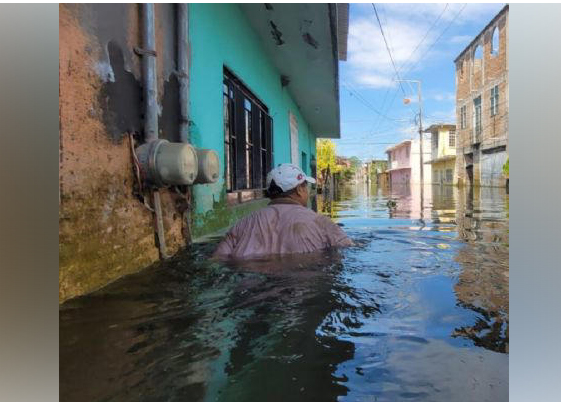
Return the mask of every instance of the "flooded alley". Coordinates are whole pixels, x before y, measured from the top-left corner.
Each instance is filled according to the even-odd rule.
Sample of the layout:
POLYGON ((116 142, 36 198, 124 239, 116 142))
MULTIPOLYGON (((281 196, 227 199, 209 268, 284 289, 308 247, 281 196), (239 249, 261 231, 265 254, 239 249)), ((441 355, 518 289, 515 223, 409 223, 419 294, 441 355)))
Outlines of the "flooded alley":
POLYGON ((60 401, 72 401, 498 401, 508 401, 509 251, 509 197, 504 188, 460 188, 444 185, 385 189, 353 184, 336 189, 333 202, 317 198, 317 210, 340 224, 357 245, 346 249, 227 265, 209 260, 218 240, 197 244, 171 259, 120 279, 100 290, 65 302, 60 309, 60 401))

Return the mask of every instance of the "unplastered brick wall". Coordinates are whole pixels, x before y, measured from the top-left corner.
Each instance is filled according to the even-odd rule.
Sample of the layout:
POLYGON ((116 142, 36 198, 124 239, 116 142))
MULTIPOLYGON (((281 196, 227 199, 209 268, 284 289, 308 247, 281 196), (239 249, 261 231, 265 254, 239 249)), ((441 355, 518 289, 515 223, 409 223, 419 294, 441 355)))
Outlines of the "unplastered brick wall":
MULTIPOLYGON (((508 146, 508 7, 507 5, 487 26, 461 54, 456 60, 456 107, 458 155, 473 153, 474 100, 481 95, 481 139, 480 148, 486 148, 504 145, 508 146), (499 89, 497 114, 491 116, 491 100, 492 90, 496 85, 499 89), (462 107, 465 107, 465 128, 462 128, 462 107), (481 59, 475 59, 477 46, 481 48, 481 59), (492 40, 496 29, 498 34, 498 47, 492 40)), ((460 181, 465 182, 465 157, 457 157, 456 170, 460 181)), ((474 165, 474 177, 478 167, 474 165)), ((476 148, 475 153, 479 152, 476 148)))

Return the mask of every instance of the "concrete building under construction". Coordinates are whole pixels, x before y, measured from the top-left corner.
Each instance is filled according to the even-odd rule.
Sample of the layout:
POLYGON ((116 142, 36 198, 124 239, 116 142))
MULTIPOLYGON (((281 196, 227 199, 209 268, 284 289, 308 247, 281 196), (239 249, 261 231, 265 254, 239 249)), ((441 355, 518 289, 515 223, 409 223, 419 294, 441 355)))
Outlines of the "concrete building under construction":
POLYGON ((506 178, 502 172, 502 168, 508 157, 508 111, 509 107, 508 60, 508 15, 509 9, 508 5, 501 10, 458 56, 455 60, 456 70, 456 109, 457 121, 456 172, 459 185, 484 186, 493 186, 502 187, 506 185, 506 178))

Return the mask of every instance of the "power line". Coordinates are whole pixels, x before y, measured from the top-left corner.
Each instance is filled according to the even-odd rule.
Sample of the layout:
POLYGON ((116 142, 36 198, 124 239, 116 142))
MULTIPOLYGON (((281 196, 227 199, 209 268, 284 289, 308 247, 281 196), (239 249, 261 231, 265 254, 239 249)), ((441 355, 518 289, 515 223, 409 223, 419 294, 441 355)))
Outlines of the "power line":
POLYGON ((362 104, 376 113, 381 117, 391 121, 394 122, 399 122, 400 120, 401 119, 396 119, 388 116, 382 113, 378 110, 368 101, 359 93, 354 89, 347 83, 342 83, 345 88, 351 95, 352 96, 354 95, 357 100, 362 103, 362 104))
POLYGON ((456 20, 463 11, 467 5, 467 3, 464 3, 464 5, 458 12, 451 21, 441 33, 437 39, 433 42, 423 57, 422 55, 417 62, 410 68, 409 68, 407 72, 410 72, 422 59, 428 55, 434 46, 441 38, 447 31, 450 27, 456 20))
MULTIPOLYGON (((447 2, 443 10, 431 25, 415 48, 411 53, 407 59, 402 65, 399 70, 400 71, 407 65, 417 50, 422 44, 427 37, 430 32, 442 17, 447 9, 449 5, 447 2)), ((387 97, 390 91, 390 88, 388 88, 385 93, 381 108, 381 110, 384 110, 385 102, 386 104, 387 97)), ((375 124, 376 128, 379 126, 379 119, 375 124)), ((393 100, 392 103, 393 105, 393 100)))
POLYGON ((417 50, 428 36, 428 35, 432 29, 438 22, 441 18, 447 9, 449 5, 447 2, 443 10, 437 18, 429 28, 421 40, 412 52, 405 63, 401 66, 400 71, 405 67, 417 50))
MULTIPOLYGON (((456 20, 463 11, 467 5, 467 3, 464 3, 464 5, 454 17, 438 37, 430 46, 428 50, 424 55, 419 58, 419 60, 406 71, 406 75, 413 70, 422 59, 427 56, 435 45, 441 38, 444 34, 456 20)), ((397 95, 397 91, 388 106, 388 110, 392 107, 394 102, 397 95)))
MULTIPOLYGON (((374 3, 372 3, 374 10, 379 26, 387 50, 393 67, 399 80, 400 78, 395 63, 386 39, 379 17, 376 7, 374 3)), ((400 86, 403 93, 405 96, 405 92, 401 83, 400 81, 400 86)))

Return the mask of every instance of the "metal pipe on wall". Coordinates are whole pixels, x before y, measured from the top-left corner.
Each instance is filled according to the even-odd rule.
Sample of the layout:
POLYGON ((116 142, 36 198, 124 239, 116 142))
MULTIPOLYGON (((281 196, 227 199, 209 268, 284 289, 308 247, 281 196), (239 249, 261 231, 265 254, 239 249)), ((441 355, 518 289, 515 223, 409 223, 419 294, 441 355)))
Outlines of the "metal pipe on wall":
POLYGON ((189 50, 188 33, 189 29, 188 8, 188 4, 180 3, 177 8, 178 16, 178 59, 177 61, 178 71, 177 75, 179 83, 180 120, 180 138, 182 142, 189 142, 189 83, 189 68, 188 63, 189 59, 189 50))
POLYGON ((143 70, 143 77, 144 107, 145 111, 144 116, 145 123, 144 127, 145 141, 148 142, 158 139, 158 123, 157 90, 156 67, 155 33, 154 12, 154 4, 150 3, 145 3, 142 8, 143 36, 142 62, 143 70))
MULTIPOLYGON (((155 27, 154 4, 150 3, 145 3, 142 8, 143 38, 142 60, 143 70, 143 80, 144 102, 145 113, 144 114, 144 127, 145 141, 150 142, 158 139, 158 118, 157 95, 157 80, 155 38, 155 27)), ((166 245, 160 194, 158 189, 153 189, 153 197, 155 213, 155 223, 158 240, 159 254, 162 259, 168 258, 166 245)))

